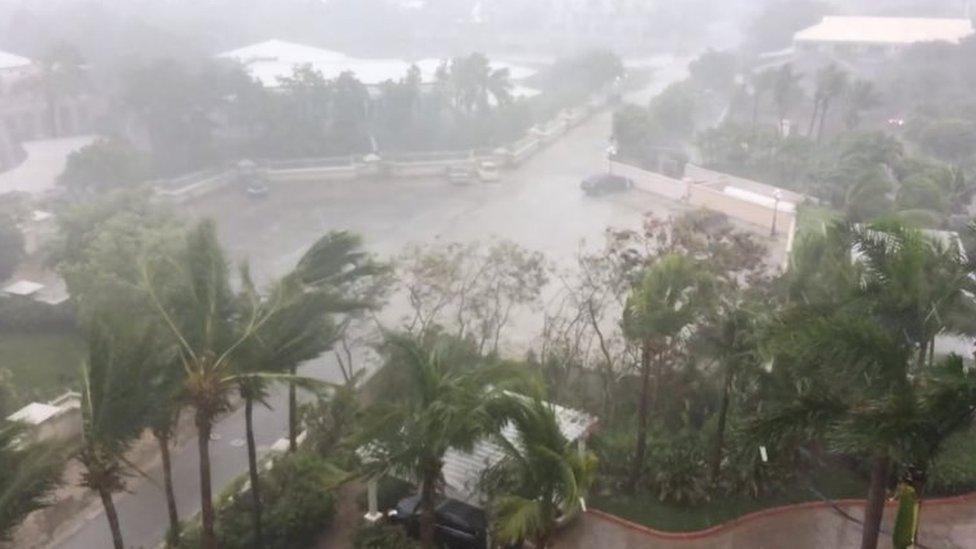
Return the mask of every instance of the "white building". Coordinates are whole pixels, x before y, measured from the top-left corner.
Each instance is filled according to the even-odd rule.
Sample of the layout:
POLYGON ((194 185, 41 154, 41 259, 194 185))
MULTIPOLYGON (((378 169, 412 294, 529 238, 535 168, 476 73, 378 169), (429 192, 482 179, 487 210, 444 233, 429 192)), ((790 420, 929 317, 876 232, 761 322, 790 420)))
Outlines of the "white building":
POLYGON ((967 19, 846 16, 826 16, 817 24, 797 32, 794 36, 794 48, 798 54, 825 54, 849 58, 873 58, 882 59, 914 44, 933 42, 957 44, 974 34, 973 23, 967 19))
MULTIPOLYGON (((216 58, 237 61, 255 78, 267 87, 277 87, 281 78, 291 76, 296 66, 310 65, 327 79, 335 79, 344 72, 352 72, 366 87, 375 87, 389 80, 398 81, 404 78, 413 64, 420 69, 422 82, 427 83, 434 82, 436 72, 443 60, 432 58, 420 59, 412 61, 393 58, 358 58, 340 52, 278 40, 269 40, 218 54, 216 58)), ((526 67, 492 60, 491 65, 494 69, 508 68, 512 81, 518 81, 532 76, 537 71, 526 67)), ((532 96, 538 91, 516 85, 513 96, 532 96)))

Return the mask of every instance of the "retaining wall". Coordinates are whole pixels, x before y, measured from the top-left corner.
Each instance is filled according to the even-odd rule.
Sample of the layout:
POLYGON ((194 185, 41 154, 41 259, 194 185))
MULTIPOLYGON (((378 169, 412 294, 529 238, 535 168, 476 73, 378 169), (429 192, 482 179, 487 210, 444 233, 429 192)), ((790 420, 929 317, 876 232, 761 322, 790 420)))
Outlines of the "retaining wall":
POLYGON ((612 173, 630 178, 634 183, 635 187, 646 192, 657 194, 676 201, 686 201, 688 190, 688 184, 684 181, 668 177, 661 174, 649 171, 633 166, 611 160, 610 166, 612 173))
POLYGON ((724 213, 732 217, 763 228, 770 231, 773 227, 774 219, 778 231, 787 231, 793 222, 794 212, 774 209, 729 195, 716 188, 704 184, 688 183, 688 204, 724 213))

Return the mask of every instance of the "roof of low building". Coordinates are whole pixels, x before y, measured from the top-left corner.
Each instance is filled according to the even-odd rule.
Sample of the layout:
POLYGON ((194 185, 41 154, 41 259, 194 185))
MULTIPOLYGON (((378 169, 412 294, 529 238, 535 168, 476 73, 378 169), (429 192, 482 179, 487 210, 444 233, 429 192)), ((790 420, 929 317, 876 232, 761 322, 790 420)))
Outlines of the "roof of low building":
POLYGON ((32 425, 39 425, 60 413, 62 408, 48 404, 33 402, 24 407, 7 417, 8 421, 24 423, 32 425))
MULTIPOLYGON (((348 71, 354 73, 361 82, 367 85, 375 85, 389 80, 398 81, 405 77, 412 64, 420 69, 422 82, 434 82, 436 72, 442 60, 431 58, 410 61, 393 58, 358 58, 336 51, 273 39, 218 54, 219 58, 239 61, 264 86, 273 87, 279 86, 279 78, 292 76, 294 67, 309 64, 327 79, 333 79, 348 71)), ((491 61, 491 67, 497 69, 508 68, 512 80, 520 80, 535 74, 536 70, 518 65, 496 61, 491 61)), ((513 95, 533 95, 536 91, 523 87, 513 90, 513 95)))
POLYGON ((21 56, 6 52, 0 50, 0 70, 17 68, 29 66, 32 64, 32 60, 21 56))
POLYGON ((924 42, 944 42, 957 43, 974 34, 973 23, 968 19, 843 16, 825 16, 821 22, 796 33, 794 39, 798 42, 826 42, 888 44, 910 44, 924 42))
MULTIPOLYGON (((484 471, 500 462, 507 455, 500 445, 489 439, 483 439, 476 443, 471 452, 464 452, 453 449, 449 450, 444 457, 443 476, 445 484, 445 491, 448 496, 461 500, 471 502, 477 499, 478 493, 477 485, 484 471)), ((586 436, 588 432, 597 422, 596 418, 583 412, 553 404, 551 405, 564 438, 571 442, 586 436)), ((511 423, 502 429, 501 435, 510 442, 517 443, 519 437, 515 428, 511 423)))
POLYGON ((16 296, 31 296, 44 288, 44 285, 30 280, 19 280, 3 288, 3 293, 16 296))

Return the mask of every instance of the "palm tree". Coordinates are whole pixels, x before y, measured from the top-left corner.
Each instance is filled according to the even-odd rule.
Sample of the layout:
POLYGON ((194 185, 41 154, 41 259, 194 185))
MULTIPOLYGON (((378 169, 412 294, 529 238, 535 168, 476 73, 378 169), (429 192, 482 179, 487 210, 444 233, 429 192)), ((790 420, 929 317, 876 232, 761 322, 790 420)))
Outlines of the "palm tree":
POLYGON ((0 541, 8 541, 13 530, 29 514, 48 505, 48 496, 59 485, 64 463, 62 451, 55 446, 45 443, 24 444, 24 438, 27 434, 23 426, 15 423, 8 423, 0 427, 0 541))
POLYGON ((802 75, 795 73, 791 64, 786 64, 779 69, 776 73, 772 89, 773 99, 776 106, 780 131, 782 131, 783 123, 789 113, 793 101, 799 90, 799 82, 802 78, 802 75))
MULTIPOLYGON (((380 278, 389 271, 389 267, 376 261, 373 256, 364 250, 361 237, 347 231, 335 231, 327 234, 312 245, 299 261, 292 273, 280 282, 285 294, 294 294, 296 288, 304 288, 306 292, 312 290, 323 293, 320 297, 331 296, 324 305, 327 313, 348 315, 376 308, 379 290, 383 283, 380 278)), ((294 452, 297 447, 298 425, 298 412, 296 388, 295 383, 289 383, 289 414, 288 427, 290 451, 294 452)), ((289 362, 290 374, 297 375, 297 362, 289 362)))
POLYGON ((181 527, 173 483, 172 462, 170 450, 178 423, 183 402, 179 393, 182 383, 182 369, 179 364, 170 363, 162 366, 157 373, 159 381, 155 391, 145 397, 151 400, 150 411, 149 428, 159 447, 163 474, 163 485, 166 502, 169 525, 166 542, 171 547, 179 546, 181 527))
POLYGON ((214 223, 204 220, 188 232, 183 248, 170 257, 155 258, 143 264, 143 279, 156 311, 179 345, 179 358, 183 371, 183 385, 181 393, 193 410, 198 442, 201 504, 202 546, 208 549, 217 548, 214 526, 214 515, 209 446, 214 420, 231 409, 229 397, 238 386, 239 377, 234 370, 232 360, 234 354, 255 332, 266 319, 267 312, 258 310, 257 306, 243 307, 231 292, 227 264, 217 240, 214 223))
POLYGON ((496 498, 494 504, 493 528, 497 541, 508 544, 514 544, 531 539, 535 548, 546 549, 560 518, 577 510, 590 485, 597 463, 593 453, 584 452, 566 439, 561 430, 552 406, 538 399, 527 400, 513 399, 514 407, 508 414, 515 429, 516 436, 511 438, 507 431, 493 437, 504 450, 506 457, 488 474, 499 477, 502 494, 496 498))
POLYGON ((887 222, 866 227, 837 225, 800 245, 803 269, 820 269, 815 275, 801 271, 794 275, 803 281, 790 290, 797 298, 779 319, 780 329, 774 332, 772 347, 778 366, 774 374, 783 378, 781 386, 790 388, 779 398, 773 400, 756 425, 765 444, 791 435, 823 437, 834 449, 863 457, 872 463, 861 548, 871 549, 876 546, 888 479, 893 465, 903 462, 926 464, 947 435, 966 423, 972 396, 966 380, 956 376, 954 384, 946 385, 951 368, 933 368, 930 347, 938 332, 963 330, 956 321, 971 315, 973 304, 968 268, 957 255, 917 231, 887 222))
POLYGON ((751 120, 751 126, 754 128, 757 122, 760 104, 764 95, 774 88, 777 82, 778 71, 774 69, 769 69, 756 73, 751 74, 751 81, 753 100, 751 120))
MULTIPOLYGON (((271 298, 261 298, 255 289, 246 267, 242 272, 245 299, 260 303, 256 307, 268 310, 258 314, 268 318, 244 345, 235 366, 236 371, 241 375, 238 379, 238 390, 244 402, 245 428, 248 457, 255 546, 263 546, 262 509, 253 420, 253 407, 255 402, 265 403, 268 383, 275 379, 267 374, 286 374, 294 371, 298 363, 318 357, 331 347, 337 336, 338 329, 331 319, 330 313, 337 308, 333 297, 322 291, 310 291, 297 284, 298 278, 294 272, 278 283, 271 293, 271 298)), ((289 386, 294 387, 296 380, 293 375, 288 375, 289 386)))
POLYGON ((630 481, 631 489, 635 489, 640 479, 644 463, 651 398, 651 376, 652 364, 656 366, 655 394, 659 391, 662 383, 665 366, 673 358, 687 333, 701 318, 709 306, 712 292, 713 280, 710 274, 692 258, 678 253, 670 253, 660 258, 648 268, 639 284, 632 292, 626 303, 623 320, 623 329, 627 338, 639 343, 641 351, 640 371, 641 377, 636 445, 630 481))
POLYGON ((710 462, 710 476, 713 481, 718 480, 723 455, 729 410, 731 404, 733 389, 736 379, 747 366, 756 363, 758 353, 756 335, 758 327, 755 311, 750 310, 745 303, 735 303, 723 308, 714 322, 704 329, 704 337, 723 372, 722 390, 717 422, 715 439, 710 462))
POLYGON ((421 545, 428 549, 434 547, 435 508, 445 455, 449 449, 470 450, 479 439, 499 430, 505 419, 498 411, 506 408, 509 397, 502 388, 518 374, 502 370, 498 366, 478 364, 479 358, 454 340, 440 339, 422 342, 403 335, 389 334, 384 347, 389 354, 389 365, 397 381, 393 394, 384 395, 368 410, 364 428, 357 438, 361 448, 368 452, 374 468, 389 469, 414 478, 420 483, 420 525, 421 545))
POLYGON ((849 87, 846 94, 846 105, 845 122, 849 130, 854 130, 860 125, 862 112, 870 110, 880 106, 882 101, 880 93, 876 89, 873 83, 867 80, 857 79, 852 82, 849 87))
MULTIPOLYGON (((183 247, 169 257, 154 258, 143 264, 143 280, 156 312, 177 343, 183 372, 181 394, 193 410, 198 440, 201 500, 202 543, 208 549, 216 548, 209 443, 214 420, 230 410, 230 396, 240 391, 245 397, 252 469, 257 470, 250 414, 254 400, 261 398, 262 380, 296 378, 280 375, 281 368, 291 368, 330 341, 329 321, 323 314, 338 310, 336 289, 349 289, 365 276, 380 269, 359 246, 359 238, 347 233, 333 233, 317 241, 303 257, 294 271, 272 286, 271 295, 261 298, 243 269, 244 292, 235 296, 230 287, 228 266, 211 221, 203 221, 189 231, 183 247)), ((260 517, 256 515, 255 527, 260 528, 260 517)))
POLYGON ((817 135, 818 142, 820 142, 831 103, 835 98, 843 94, 848 85, 848 74, 834 65, 829 65, 817 73, 816 84, 816 89, 814 97, 814 109, 807 135, 812 136, 813 128, 819 113, 819 123, 817 135))
POLYGON ((103 505, 116 549, 124 549, 121 530, 112 495, 125 489, 128 464, 125 453, 147 424, 150 414, 151 399, 146 397, 155 389, 154 376, 159 370, 160 359, 158 337, 151 328, 132 326, 129 319, 110 321, 103 318, 95 321, 89 333, 90 358, 83 372, 82 416, 83 422, 81 447, 76 457, 85 469, 82 478, 82 485, 98 493, 103 505))
POLYGON ((78 51, 70 46, 62 44, 49 51, 40 61, 40 71, 35 81, 29 83, 42 94, 47 105, 48 123, 48 130, 50 137, 59 137, 61 133, 60 110, 63 99, 67 96, 75 95, 83 91, 87 83, 87 76, 84 66, 84 60, 78 51))

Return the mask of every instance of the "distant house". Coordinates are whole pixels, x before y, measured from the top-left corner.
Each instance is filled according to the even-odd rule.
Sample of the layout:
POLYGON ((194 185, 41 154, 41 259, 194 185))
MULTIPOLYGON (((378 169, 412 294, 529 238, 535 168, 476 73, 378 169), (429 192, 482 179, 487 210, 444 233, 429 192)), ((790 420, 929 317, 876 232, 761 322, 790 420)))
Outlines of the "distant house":
MULTIPOLYGON (((420 59, 411 61, 393 58, 358 58, 339 52, 275 39, 262 42, 218 54, 216 58, 240 63, 250 75, 269 88, 278 87, 280 78, 291 76, 296 66, 309 65, 328 79, 335 79, 346 71, 354 73, 357 79, 374 92, 385 81, 398 81, 404 78, 412 65, 418 66, 423 84, 435 82, 437 69, 443 61, 435 58, 420 59)), ((498 69, 507 68, 513 81, 521 80, 532 76, 536 71, 530 68, 496 61, 492 61, 492 67, 498 69)), ((534 96, 539 91, 517 85, 512 93, 516 96, 534 96)))
POLYGON ((968 19, 846 16, 826 16, 817 24, 797 32, 794 36, 794 49, 798 55, 820 54, 855 60, 866 59, 884 59, 914 44, 933 42, 957 44, 974 34, 973 22, 968 19))

